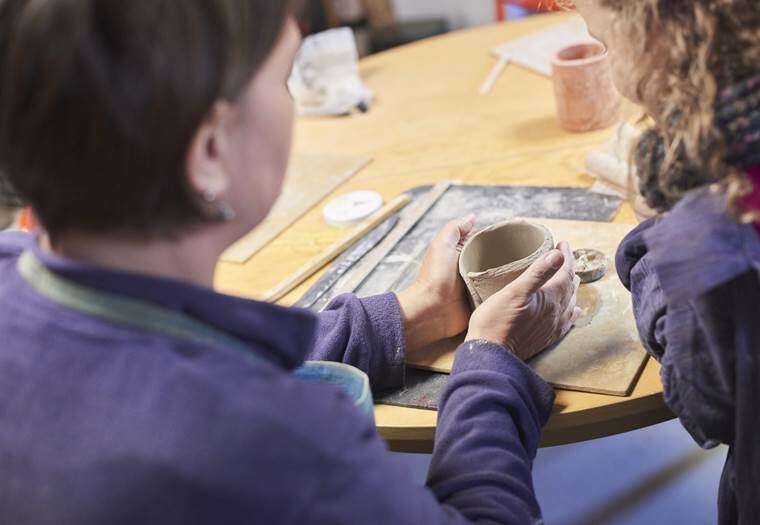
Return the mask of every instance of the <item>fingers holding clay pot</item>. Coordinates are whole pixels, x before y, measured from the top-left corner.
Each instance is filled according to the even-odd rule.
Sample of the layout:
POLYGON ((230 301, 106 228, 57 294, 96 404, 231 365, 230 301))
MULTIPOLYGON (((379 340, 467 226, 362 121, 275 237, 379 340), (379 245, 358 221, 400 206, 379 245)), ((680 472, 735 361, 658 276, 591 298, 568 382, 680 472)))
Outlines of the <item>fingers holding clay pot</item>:
POLYGON ((551 232, 542 225, 521 221, 512 220, 495 224, 484 229, 471 236, 463 247, 459 263, 459 271, 466 285, 472 305, 476 307, 491 296, 515 280, 536 260, 553 249, 554 241, 551 232))
POLYGON ((550 280, 545 288, 545 293, 550 294, 553 300, 558 301, 563 307, 567 306, 568 302, 576 296, 580 281, 574 271, 576 264, 574 256, 569 244, 565 241, 561 241, 556 248, 563 253, 564 259, 562 267, 550 280))

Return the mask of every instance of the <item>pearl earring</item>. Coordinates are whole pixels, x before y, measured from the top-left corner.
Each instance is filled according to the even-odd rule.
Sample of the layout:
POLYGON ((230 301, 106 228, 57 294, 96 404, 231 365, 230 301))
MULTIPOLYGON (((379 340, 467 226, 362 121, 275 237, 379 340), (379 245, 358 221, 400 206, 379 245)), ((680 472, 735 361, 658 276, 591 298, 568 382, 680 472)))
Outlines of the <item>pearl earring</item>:
POLYGON ((218 200, 217 194, 213 190, 207 189, 202 192, 202 197, 206 204, 211 219, 221 222, 228 222, 232 220, 236 217, 235 211, 225 202, 218 200))

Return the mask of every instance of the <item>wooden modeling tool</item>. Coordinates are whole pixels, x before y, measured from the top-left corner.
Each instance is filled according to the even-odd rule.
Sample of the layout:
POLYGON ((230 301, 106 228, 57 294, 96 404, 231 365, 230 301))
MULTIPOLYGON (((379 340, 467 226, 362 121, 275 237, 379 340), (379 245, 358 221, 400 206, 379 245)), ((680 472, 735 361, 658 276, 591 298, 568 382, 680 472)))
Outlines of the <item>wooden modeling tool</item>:
POLYGON ((420 220, 435 204, 452 185, 452 181, 442 181, 435 185, 429 192, 418 199, 412 206, 396 227, 359 265, 354 272, 336 286, 333 297, 343 293, 351 293, 358 289, 376 267, 394 248, 398 243, 420 220))
POLYGON ((349 234, 332 244, 322 253, 305 264, 292 275, 282 281, 264 296, 263 301, 274 302, 279 300, 334 259, 392 215, 404 207, 412 200, 408 194, 402 194, 391 201, 364 222, 352 229, 349 234))
POLYGON ((331 266, 305 294, 291 306, 302 308, 312 308, 348 271, 383 240, 393 229, 399 221, 399 214, 392 216, 351 247, 340 260, 331 266))

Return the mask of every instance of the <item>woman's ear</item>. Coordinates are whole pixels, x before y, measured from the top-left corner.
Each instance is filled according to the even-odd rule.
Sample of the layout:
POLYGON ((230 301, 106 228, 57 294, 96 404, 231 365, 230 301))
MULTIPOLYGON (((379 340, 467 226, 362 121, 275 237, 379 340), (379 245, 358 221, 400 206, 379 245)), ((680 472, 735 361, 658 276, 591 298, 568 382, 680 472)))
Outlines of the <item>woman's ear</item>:
POLYGON ((189 147, 186 164, 186 173, 190 186, 201 196, 208 200, 214 200, 229 189, 231 182, 223 157, 225 148, 224 126, 226 121, 230 116, 231 108, 227 103, 218 102, 198 129, 189 147))

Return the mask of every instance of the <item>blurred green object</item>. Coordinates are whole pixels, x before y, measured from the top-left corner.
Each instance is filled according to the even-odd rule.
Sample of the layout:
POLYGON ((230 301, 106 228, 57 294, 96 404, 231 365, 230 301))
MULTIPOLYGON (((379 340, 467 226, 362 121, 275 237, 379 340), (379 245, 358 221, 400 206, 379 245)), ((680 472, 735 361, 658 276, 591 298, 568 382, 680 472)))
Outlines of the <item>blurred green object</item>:
POLYGON ((24 207, 23 201, 12 187, 9 181, 0 173, 0 208, 8 208, 19 209, 24 207))
POLYGON ((9 228, 14 221, 19 211, 24 207, 24 203, 4 176, 0 173, 0 229, 9 228))

